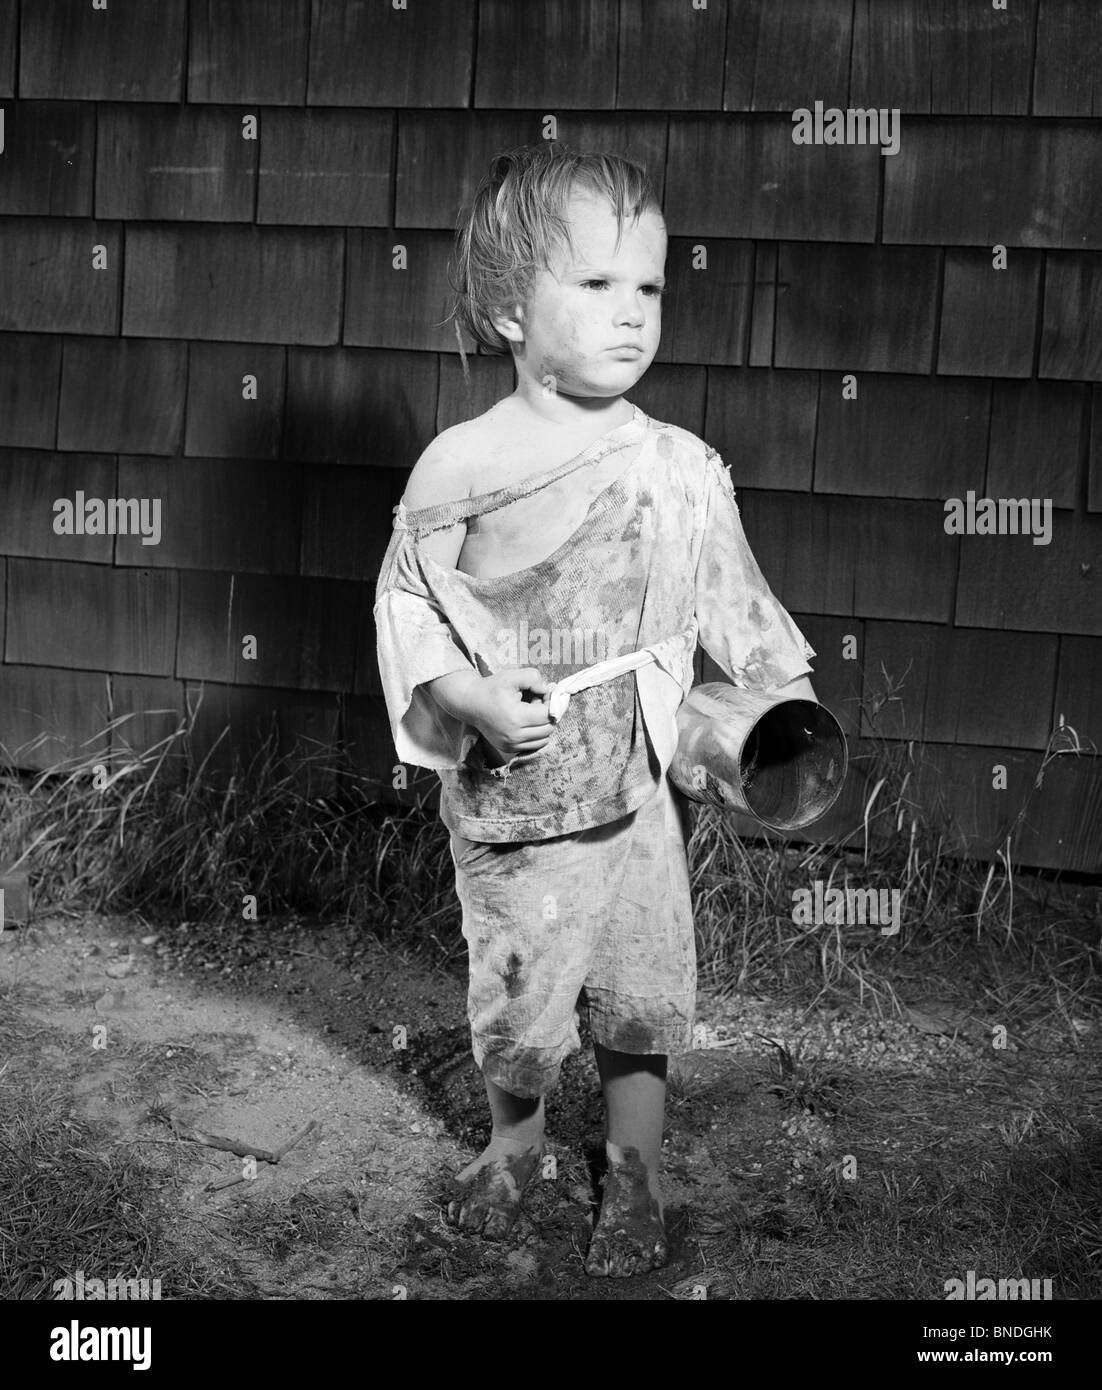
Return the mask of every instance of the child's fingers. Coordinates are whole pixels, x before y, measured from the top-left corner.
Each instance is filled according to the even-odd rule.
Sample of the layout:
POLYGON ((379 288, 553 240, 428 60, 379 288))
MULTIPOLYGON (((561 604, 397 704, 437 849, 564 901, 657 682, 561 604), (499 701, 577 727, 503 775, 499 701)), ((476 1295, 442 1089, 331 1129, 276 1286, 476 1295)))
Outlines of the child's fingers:
POLYGON ((549 687, 549 683, 536 667, 509 668, 497 674, 511 687, 520 692, 529 692, 538 697, 543 695, 549 687))

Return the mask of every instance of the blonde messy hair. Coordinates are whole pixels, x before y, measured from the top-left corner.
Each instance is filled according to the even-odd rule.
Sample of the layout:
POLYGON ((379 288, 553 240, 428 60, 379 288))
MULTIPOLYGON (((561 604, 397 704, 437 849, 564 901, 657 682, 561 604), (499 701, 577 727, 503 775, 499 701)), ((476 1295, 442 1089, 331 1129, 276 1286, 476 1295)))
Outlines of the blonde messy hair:
POLYGON ((573 254, 575 249, 565 211, 572 193, 585 192, 606 199, 617 219, 617 248, 626 216, 636 222, 645 210, 662 211, 645 168, 617 154, 573 151, 556 141, 498 152, 457 223, 454 266, 449 265, 449 278, 455 297, 452 312, 466 382, 471 384, 459 328, 465 328, 483 348, 494 353, 508 353, 511 347, 492 324, 491 311, 527 303, 539 269, 549 268, 553 250, 565 244, 573 254))

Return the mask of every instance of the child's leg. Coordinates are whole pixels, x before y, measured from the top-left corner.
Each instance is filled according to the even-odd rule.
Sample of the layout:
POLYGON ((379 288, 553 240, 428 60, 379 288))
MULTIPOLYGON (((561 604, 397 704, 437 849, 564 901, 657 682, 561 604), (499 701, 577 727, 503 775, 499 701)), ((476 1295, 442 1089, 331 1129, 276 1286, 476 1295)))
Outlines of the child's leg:
POLYGON ((659 1177, 666 1083, 667 1057, 663 1055, 624 1054, 595 1043, 595 1053, 607 1107, 606 1144, 608 1167, 600 1215, 584 1268, 589 1275, 629 1276, 664 1265, 668 1253, 662 1211, 659 1177))
POLYGON ((517 1219, 522 1192, 542 1157, 544 1110, 543 1098, 532 1099, 514 1096, 484 1076, 493 1121, 491 1141, 482 1154, 456 1177, 455 1182, 464 1191, 449 1203, 447 1220, 463 1230, 480 1234, 489 1239, 503 1239, 509 1232, 517 1219))

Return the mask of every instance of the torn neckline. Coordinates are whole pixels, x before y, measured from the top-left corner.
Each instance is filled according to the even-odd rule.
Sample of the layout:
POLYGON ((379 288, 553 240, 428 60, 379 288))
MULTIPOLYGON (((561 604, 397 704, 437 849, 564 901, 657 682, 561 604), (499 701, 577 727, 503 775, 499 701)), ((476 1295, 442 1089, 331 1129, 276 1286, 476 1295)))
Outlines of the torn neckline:
POLYGON ((611 453, 610 442, 623 431, 638 428, 644 443, 652 423, 651 418, 632 402, 633 415, 630 419, 604 433, 571 458, 543 473, 534 474, 519 483, 492 491, 409 511, 401 501, 392 509, 398 524, 413 530, 435 531, 523 498, 547 486, 581 467, 603 448, 611 453))

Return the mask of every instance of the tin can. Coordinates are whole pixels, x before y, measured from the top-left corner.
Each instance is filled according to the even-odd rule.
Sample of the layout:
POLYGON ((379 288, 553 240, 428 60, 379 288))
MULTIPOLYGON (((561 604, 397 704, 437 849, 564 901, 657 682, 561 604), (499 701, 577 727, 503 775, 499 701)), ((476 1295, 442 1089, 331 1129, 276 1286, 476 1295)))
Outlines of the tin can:
POLYGON ((668 775, 678 790, 693 801, 747 814, 767 827, 779 831, 801 830, 823 816, 839 797, 848 767, 848 745, 839 723, 825 706, 815 701, 749 691, 721 681, 694 686, 677 711, 678 744, 668 775))

